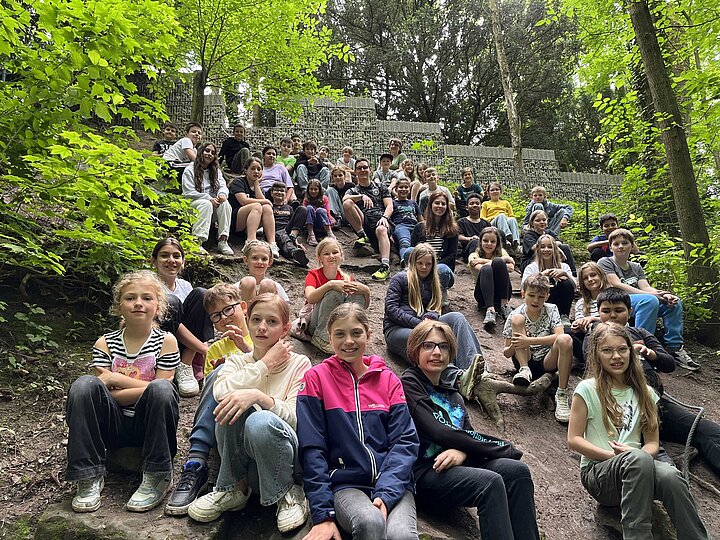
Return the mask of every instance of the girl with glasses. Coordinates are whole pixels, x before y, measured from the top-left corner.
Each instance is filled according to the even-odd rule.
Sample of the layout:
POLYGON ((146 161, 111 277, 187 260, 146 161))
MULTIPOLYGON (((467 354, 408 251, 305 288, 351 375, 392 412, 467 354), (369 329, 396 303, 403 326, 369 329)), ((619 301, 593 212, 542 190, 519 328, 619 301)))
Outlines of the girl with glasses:
POLYGON ((425 320, 412 331, 408 340, 408 356, 411 366, 401 376, 409 409, 420 438, 420 452, 413 468, 416 484, 418 504, 436 505, 440 499, 445 506, 477 507, 481 538, 508 540, 539 539, 534 501, 534 487, 528 466, 519 460, 522 455, 511 443, 474 431, 463 398, 443 373, 454 358, 456 350, 456 339, 450 327, 439 321, 425 320))

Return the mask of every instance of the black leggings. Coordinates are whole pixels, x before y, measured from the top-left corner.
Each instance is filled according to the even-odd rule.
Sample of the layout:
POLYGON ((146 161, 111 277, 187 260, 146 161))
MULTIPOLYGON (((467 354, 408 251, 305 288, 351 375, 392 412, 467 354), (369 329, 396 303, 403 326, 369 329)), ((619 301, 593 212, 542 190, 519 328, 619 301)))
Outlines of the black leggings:
POLYGON ((567 280, 556 280, 550 291, 549 302, 557 305, 559 311, 561 315, 569 316, 571 305, 574 298, 575 290, 575 286, 573 280, 569 278, 567 280))
POLYGON ((507 267, 507 263, 500 257, 494 257, 490 264, 486 264, 481 267, 475 286, 474 295, 479 307, 481 308, 493 306, 499 307, 503 299, 508 300, 511 295, 511 288, 509 274, 507 267))

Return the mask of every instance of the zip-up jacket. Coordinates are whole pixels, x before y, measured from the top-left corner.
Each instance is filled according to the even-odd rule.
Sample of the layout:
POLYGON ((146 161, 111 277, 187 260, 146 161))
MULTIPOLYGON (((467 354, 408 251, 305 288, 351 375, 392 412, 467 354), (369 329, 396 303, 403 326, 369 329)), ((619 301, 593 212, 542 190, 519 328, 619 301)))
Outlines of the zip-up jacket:
POLYGON ((352 369, 334 355, 306 372, 297 400, 298 436, 304 479, 305 492, 309 500, 313 524, 334 519, 334 492, 346 488, 356 488, 365 491, 371 500, 379 496, 390 512, 408 490, 414 492, 412 469, 416 459, 419 445, 416 431, 408 410, 401 381, 387 366, 381 357, 373 355, 362 359, 369 369, 359 380, 352 369))
POLYGON ((488 460, 499 458, 521 459, 522 452, 513 446, 510 442, 477 432, 472 427, 463 398, 457 391, 442 380, 439 385, 434 385, 418 366, 412 366, 403 373, 402 382, 407 396, 408 406, 418 431, 420 442, 419 456, 414 468, 415 478, 419 479, 432 468, 435 458, 446 449, 454 449, 462 451, 468 455, 466 466, 480 466, 488 460))

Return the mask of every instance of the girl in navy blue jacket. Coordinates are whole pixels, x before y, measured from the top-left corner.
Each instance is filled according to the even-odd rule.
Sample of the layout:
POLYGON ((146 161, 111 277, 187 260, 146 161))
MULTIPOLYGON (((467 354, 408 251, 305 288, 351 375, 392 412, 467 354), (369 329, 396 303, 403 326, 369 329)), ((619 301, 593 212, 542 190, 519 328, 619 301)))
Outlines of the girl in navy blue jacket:
POLYGON ((327 325, 330 342, 335 354, 306 372, 297 402, 298 436, 306 494, 309 500, 313 527, 304 540, 341 539, 338 525, 359 540, 418 539, 412 473, 418 450, 418 437, 406 404, 401 382, 379 356, 363 356, 370 337, 369 324, 366 311, 356 304, 348 303, 338 307, 331 313, 327 325))

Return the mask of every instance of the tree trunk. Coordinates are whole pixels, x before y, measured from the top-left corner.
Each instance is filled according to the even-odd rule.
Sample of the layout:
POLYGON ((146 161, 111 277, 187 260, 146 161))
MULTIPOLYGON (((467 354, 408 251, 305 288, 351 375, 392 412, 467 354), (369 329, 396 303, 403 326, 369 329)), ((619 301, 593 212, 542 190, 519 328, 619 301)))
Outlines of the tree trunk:
POLYGON ((204 117, 204 92, 207 81, 207 71, 203 69, 193 72, 192 104, 190 118, 190 122, 196 122, 202 124, 204 117))
POLYGON ((516 176, 524 187, 526 181, 522 153, 521 125, 515 104, 510 74, 509 66, 503 42, 501 25, 500 24, 500 15, 497 0, 490 0, 489 5, 496 56, 500 72, 505 101, 510 132, 514 163, 516 176))
MULTIPOLYGON (((646 0, 629 3, 629 12, 656 111, 662 115, 660 123, 662 130, 662 138, 666 153, 678 221, 684 244, 685 255, 688 262, 688 283, 701 289, 709 284, 716 285, 718 281, 717 269, 710 266, 709 236, 701 205, 690 154, 685 133, 682 127, 683 121, 657 38, 656 32, 646 0), (694 248, 691 244, 703 246, 707 249, 706 259, 691 257, 689 252, 694 248)), ((698 334, 699 340, 713 344, 720 341, 720 332, 708 328, 698 334)), ((715 293, 708 306, 713 312, 713 319, 717 320, 720 315, 720 295, 715 293)))

